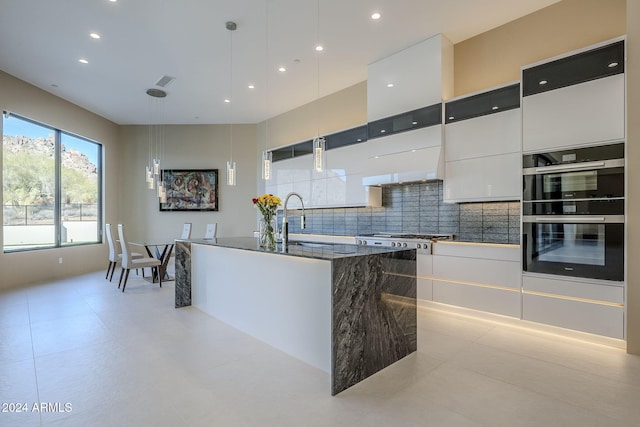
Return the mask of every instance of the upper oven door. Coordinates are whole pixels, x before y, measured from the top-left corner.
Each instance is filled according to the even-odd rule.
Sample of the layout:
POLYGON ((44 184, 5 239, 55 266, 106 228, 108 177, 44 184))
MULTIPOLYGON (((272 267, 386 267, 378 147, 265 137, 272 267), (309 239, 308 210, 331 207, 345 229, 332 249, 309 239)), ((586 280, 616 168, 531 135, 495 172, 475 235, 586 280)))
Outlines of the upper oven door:
POLYGON ((584 199, 593 198, 617 198, 624 197, 624 159, 610 160, 528 168, 524 169, 524 182, 523 197, 524 201, 547 200, 584 199))

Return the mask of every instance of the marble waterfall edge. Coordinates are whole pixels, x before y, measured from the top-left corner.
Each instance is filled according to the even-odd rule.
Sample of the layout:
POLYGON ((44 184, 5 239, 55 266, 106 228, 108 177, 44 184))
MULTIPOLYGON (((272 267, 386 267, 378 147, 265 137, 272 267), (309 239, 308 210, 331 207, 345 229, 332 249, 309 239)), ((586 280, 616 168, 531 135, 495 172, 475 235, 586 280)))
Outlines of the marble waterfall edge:
POLYGON ((402 251, 354 258, 338 259, 333 260, 332 315, 333 342, 332 355, 333 362, 331 386, 334 395, 359 382, 417 350, 416 257, 415 251, 402 251))

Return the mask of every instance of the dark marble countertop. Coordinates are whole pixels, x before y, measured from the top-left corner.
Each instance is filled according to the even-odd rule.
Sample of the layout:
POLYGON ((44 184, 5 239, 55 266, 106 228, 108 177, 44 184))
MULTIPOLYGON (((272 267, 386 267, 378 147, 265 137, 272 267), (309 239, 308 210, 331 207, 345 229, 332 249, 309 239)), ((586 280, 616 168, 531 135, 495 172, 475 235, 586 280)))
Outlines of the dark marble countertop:
POLYGON ((251 237, 226 237, 212 240, 192 239, 184 241, 196 244, 208 245, 282 255, 329 260, 352 257, 356 257, 374 254, 414 250, 415 249, 390 248, 386 248, 346 244, 321 243, 313 242, 291 241, 284 252, 282 248, 282 244, 278 243, 275 250, 269 250, 259 246, 257 238, 251 237))

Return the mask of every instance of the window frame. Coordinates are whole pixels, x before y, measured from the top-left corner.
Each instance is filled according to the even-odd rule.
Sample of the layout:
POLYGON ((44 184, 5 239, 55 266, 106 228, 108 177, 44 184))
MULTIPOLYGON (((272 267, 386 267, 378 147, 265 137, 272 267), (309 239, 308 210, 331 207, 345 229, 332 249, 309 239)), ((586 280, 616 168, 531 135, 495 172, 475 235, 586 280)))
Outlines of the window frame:
MULTIPOLYGON (((3 224, 3 253, 6 254, 73 247, 102 244, 104 239, 103 214, 103 196, 104 192, 103 183, 103 153, 104 147, 102 143, 69 131, 62 130, 47 124, 7 111, 3 111, 3 125, 2 127, 4 139, 4 121, 10 117, 44 128, 49 129, 54 135, 54 241, 53 245, 44 245, 31 248, 7 249, 4 244, 4 229, 5 225, 3 224), (96 215, 96 241, 75 243, 62 242, 62 134, 97 146, 97 157, 96 161, 97 173, 97 194, 96 198, 97 202, 96 215)), ((3 158, 2 177, 4 183, 4 160, 3 158)), ((3 213, 3 222, 4 224, 4 211, 3 213)))

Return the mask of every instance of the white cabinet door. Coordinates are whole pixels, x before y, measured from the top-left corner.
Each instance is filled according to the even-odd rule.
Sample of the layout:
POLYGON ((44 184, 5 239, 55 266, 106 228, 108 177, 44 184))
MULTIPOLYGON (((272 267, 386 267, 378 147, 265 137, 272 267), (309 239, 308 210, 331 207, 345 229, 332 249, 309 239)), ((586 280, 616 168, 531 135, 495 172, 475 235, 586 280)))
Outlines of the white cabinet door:
POLYGON ((519 108, 487 115, 457 122, 445 124, 445 143, 446 161, 455 161, 511 153, 521 153, 521 112, 519 108))
POLYGON ((432 263, 433 272, 432 289, 432 296, 434 301, 452 305, 460 306, 519 318, 521 313, 521 265, 519 259, 520 246, 511 245, 465 244, 452 243, 436 243, 433 248, 432 263))
POLYGON ((523 129, 523 152, 567 147, 600 142, 619 141, 625 138, 625 74, 618 74, 612 76, 524 97, 522 101, 523 129))
POLYGON ((443 156, 441 148, 442 134, 442 124, 428 127, 373 139, 364 144, 366 149, 366 159, 364 171, 364 184, 369 185, 374 185, 443 178, 443 156))
POLYGON ((327 151, 327 168, 322 172, 312 171, 311 156, 301 156, 272 163, 272 179, 266 182, 265 191, 282 197, 293 191, 298 192, 303 198, 306 208, 321 207, 366 206, 370 201, 368 196, 370 189, 363 184, 363 171, 366 158, 366 143, 363 143, 327 151))
POLYGON ((574 279, 558 279, 554 277, 522 275, 523 289, 523 319, 532 321, 620 339, 624 339, 624 286, 612 286, 603 284, 582 282, 574 279))
POLYGON ((443 72, 452 74, 452 49, 448 40, 439 34, 399 52, 368 65, 367 86, 368 121, 373 121, 438 103, 443 99, 443 84, 448 85, 451 79, 447 76, 443 77, 443 72))
POLYGON ((444 186, 444 202, 451 202, 489 201, 494 200, 520 200, 522 190, 521 179, 521 153, 511 153, 502 155, 446 162, 444 186))

